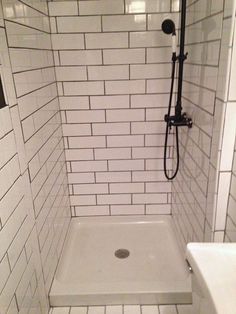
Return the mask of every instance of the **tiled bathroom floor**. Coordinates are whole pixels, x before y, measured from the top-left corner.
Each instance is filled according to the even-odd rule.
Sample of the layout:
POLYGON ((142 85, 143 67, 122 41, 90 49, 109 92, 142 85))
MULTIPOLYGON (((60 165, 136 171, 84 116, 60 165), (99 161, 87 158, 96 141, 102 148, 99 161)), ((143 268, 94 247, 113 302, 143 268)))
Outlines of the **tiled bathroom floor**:
POLYGON ((100 306, 78 307, 58 307, 52 308, 50 314, 192 314, 192 305, 168 305, 152 306, 147 305, 143 306, 137 305, 118 305, 116 306, 100 306))

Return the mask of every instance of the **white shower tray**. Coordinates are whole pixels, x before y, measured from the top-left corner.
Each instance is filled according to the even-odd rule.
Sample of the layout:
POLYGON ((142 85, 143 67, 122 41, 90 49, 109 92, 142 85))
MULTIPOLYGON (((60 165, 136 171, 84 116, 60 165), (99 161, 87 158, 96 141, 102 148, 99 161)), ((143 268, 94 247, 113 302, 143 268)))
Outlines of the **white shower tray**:
POLYGON ((177 242, 171 216, 117 216, 115 217, 103 217, 73 218, 52 286, 50 294, 50 302, 52 306, 106 305, 111 304, 162 304, 191 303, 191 289, 190 278, 186 264, 177 242), (121 259, 116 257, 115 252, 120 249, 129 250, 129 257, 121 259))

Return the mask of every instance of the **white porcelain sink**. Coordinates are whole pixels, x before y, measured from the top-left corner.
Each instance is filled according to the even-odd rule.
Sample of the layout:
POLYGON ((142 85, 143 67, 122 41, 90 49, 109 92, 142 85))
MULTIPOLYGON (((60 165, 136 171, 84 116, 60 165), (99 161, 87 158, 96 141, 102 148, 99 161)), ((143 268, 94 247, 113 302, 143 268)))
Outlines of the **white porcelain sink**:
POLYGON ((236 243, 190 243, 187 247, 187 258, 192 268, 193 272, 192 278, 194 314, 232 314, 236 313, 236 243))

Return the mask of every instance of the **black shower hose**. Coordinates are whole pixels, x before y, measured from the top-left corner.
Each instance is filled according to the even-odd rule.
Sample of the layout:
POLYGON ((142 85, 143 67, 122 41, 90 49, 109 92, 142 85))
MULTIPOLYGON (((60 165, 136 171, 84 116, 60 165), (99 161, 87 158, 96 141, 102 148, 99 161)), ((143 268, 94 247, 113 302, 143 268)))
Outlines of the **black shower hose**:
POLYGON ((178 126, 174 127, 176 128, 176 154, 177 162, 176 169, 173 175, 171 176, 169 176, 167 169, 167 152, 168 142, 169 130, 171 127, 168 123, 170 115, 171 115, 171 110, 173 94, 174 86, 175 74, 176 60, 174 60, 173 59, 172 64, 171 84, 170 93, 169 104, 168 109, 166 127, 165 139, 164 152, 164 171, 165 177, 169 180, 173 180, 176 176, 178 172, 179 168, 179 143, 178 130, 178 126))

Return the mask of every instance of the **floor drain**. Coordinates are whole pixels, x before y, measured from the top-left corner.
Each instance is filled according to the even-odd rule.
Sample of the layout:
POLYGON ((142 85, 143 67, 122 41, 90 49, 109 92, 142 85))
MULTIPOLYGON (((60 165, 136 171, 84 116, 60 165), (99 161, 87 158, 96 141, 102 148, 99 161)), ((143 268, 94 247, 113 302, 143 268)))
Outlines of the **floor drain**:
POLYGON ((124 259, 128 257, 130 254, 130 252, 126 249, 119 249, 115 251, 115 256, 120 259, 124 259))

